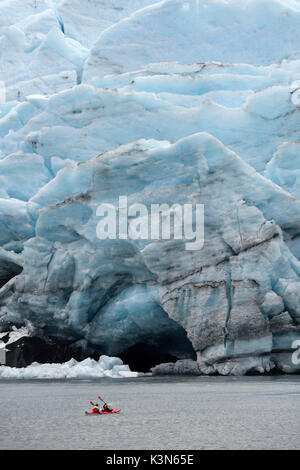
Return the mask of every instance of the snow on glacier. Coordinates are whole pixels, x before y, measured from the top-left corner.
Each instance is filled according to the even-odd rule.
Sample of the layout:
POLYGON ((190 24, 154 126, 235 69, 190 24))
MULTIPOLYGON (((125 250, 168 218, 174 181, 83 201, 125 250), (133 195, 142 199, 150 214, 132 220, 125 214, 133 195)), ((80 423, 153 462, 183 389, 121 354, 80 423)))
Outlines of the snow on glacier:
POLYGON ((56 18, 53 18, 54 26, 47 24, 39 35, 34 32, 27 37, 21 25, 13 25, 7 28, 1 38, 0 63, 0 67, 1 79, 5 81, 6 86, 12 86, 19 82, 32 80, 37 77, 48 76, 55 72, 62 72, 75 70, 79 74, 87 55, 88 50, 76 41, 70 38, 66 38, 62 32, 56 18))
POLYGON ((237 62, 258 65, 266 65, 279 62, 288 57, 292 59, 299 58, 298 44, 300 37, 300 10, 287 2, 276 0, 252 0, 248 1, 234 0, 227 1, 219 0, 202 1, 198 0, 164 0, 134 13, 126 19, 115 24, 103 32, 93 47, 84 68, 84 78, 89 79, 95 75, 113 72, 117 73, 136 70, 151 62, 180 61, 187 64, 198 62, 218 61, 223 62, 237 62))
POLYGON ((202 373, 234 374, 271 371, 274 367, 292 373, 298 368, 291 363, 291 343, 299 334, 300 239, 299 172, 299 104, 295 98, 299 89, 300 56, 296 45, 299 41, 300 3, 295 0, 231 0, 167 0, 155 3, 149 0, 127 2, 51 0, 35 1, 6 0, 0 4, 0 79, 6 84, 6 102, 0 105, 0 313, 1 329, 30 322, 36 330, 60 341, 74 341, 90 351, 114 355, 143 342, 165 348, 165 352, 183 360, 192 359, 192 346, 202 373), (198 201, 205 204, 205 246, 197 253, 185 251, 183 243, 172 241, 101 241, 96 237, 97 207, 102 202, 117 203, 119 195, 127 195, 130 203, 181 203, 198 201))
POLYGON ((59 14, 63 25, 65 34, 81 43, 87 47, 91 47, 102 31, 124 18, 136 10, 154 3, 153 0, 101 0, 89 0, 88 5, 81 0, 56 0, 56 10, 59 14))
POLYGON ((46 162, 54 156, 64 159, 69 159, 77 162, 91 158, 98 153, 112 149, 121 144, 130 142, 140 138, 167 140, 173 142, 185 136, 204 130, 214 135, 230 148, 235 151, 259 171, 263 172, 279 145, 289 140, 293 142, 297 141, 299 134, 299 106, 289 101, 294 88, 290 85, 281 88, 282 107, 277 107, 272 100, 268 111, 266 93, 268 93, 268 101, 277 88, 252 94, 246 98, 243 107, 228 107, 216 103, 211 99, 203 99, 200 106, 189 107, 171 103, 159 97, 154 93, 95 88, 94 86, 84 84, 54 95, 43 102, 33 101, 30 96, 27 102, 16 106, 0 120, 0 133, 2 137, 2 156, 21 151, 25 153, 36 153, 42 155, 46 162), (261 110, 262 103, 266 104, 264 114, 261 110), (67 148, 65 144, 66 139, 71 143, 67 148), (274 118, 275 108, 278 115, 274 118))

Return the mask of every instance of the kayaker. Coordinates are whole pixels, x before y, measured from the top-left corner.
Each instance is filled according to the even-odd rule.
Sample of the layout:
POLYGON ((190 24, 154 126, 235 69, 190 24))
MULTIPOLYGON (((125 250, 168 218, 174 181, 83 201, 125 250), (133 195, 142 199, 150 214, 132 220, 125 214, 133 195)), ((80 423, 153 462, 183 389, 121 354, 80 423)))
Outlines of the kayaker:
POLYGON ((95 404, 93 408, 93 413, 99 414, 100 413, 99 406, 98 404, 95 404))
POLYGON ((111 412, 113 411, 109 406, 107 403, 104 403, 102 410, 104 412, 111 412))

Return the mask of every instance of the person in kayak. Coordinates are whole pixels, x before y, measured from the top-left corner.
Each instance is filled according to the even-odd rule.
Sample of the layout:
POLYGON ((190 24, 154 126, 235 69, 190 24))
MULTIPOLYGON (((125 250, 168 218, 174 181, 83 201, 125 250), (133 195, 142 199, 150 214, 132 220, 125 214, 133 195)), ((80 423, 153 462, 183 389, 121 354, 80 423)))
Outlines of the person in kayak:
POLYGON ((97 404, 95 404, 93 408, 93 413, 100 414, 99 405, 97 404))
POLYGON ((104 412, 111 412, 113 411, 109 406, 107 403, 104 403, 102 410, 104 412))

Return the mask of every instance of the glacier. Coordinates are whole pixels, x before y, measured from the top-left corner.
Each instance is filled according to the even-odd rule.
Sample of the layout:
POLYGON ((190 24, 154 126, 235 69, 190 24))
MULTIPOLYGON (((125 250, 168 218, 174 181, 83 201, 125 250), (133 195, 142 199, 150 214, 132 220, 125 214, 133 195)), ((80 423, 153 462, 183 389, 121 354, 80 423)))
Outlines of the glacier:
POLYGON ((261 373, 299 373, 300 365, 292 363, 293 343, 300 338, 300 207, 299 186, 300 98, 300 61, 299 48, 300 2, 296 0, 202 0, 126 1, 6 0, 0 4, 0 80, 5 86, 6 98, 0 107, 0 333, 28 327, 31 335, 82 351, 79 362, 90 356, 118 356, 135 370, 148 370, 154 366, 153 373, 188 373, 234 375, 261 373), (151 204, 204 204, 204 247, 198 251, 186 251, 185 240, 115 239, 100 240, 96 234, 99 204, 117 204, 120 196, 127 196, 129 204, 142 204, 150 210, 151 204))

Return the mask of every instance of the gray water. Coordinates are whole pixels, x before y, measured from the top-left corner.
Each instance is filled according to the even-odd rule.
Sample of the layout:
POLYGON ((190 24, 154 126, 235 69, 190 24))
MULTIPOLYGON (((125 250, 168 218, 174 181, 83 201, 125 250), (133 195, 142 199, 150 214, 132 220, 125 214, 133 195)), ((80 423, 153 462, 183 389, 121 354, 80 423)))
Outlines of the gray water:
POLYGON ((94 381, 0 381, 0 449, 106 449, 110 450, 133 449, 153 449, 157 450, 182 449, 186 450, 209 449, 300 449, 300 376, 260 377, 229 378, 216 377, 172 378, 105 379, 94 381), (90 408, 89 400, 95 401, 99 394, 123 411, 119 415, 97 416, 85 416, 84 411, 90 408))

